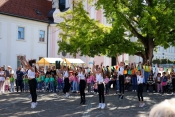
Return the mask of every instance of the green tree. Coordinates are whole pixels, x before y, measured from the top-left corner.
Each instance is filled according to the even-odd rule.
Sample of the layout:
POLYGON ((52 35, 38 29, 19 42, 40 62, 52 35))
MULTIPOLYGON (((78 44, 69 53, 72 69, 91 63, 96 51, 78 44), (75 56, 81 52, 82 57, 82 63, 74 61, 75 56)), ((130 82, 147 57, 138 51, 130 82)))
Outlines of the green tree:
POLYGON ((152 60, 152 63, 155 64, 160 64, 160 59, 156 59, 152 60))
POLYGON ((143 58, 143 61, 149 60, 152 61, 153 56, 153 51, 156 51, 157 47, 160 46, 167 48, 171 45, 175 45, 175 21, 175 0, 98 0, 95 5, 97 9, 102 9, 103 7, 105 18, 106 16, 108 23, 112 25, 109 27, 105 26, 94 20, 90 18, 88 12, 84 10, 84 7, 81 0, 77 0, 74 3, 74 8, 65 13, 59 14, 60 17, 64 18, 64 22, 58 24, 59 28, 63 31, 59 35, 63 40, 58 42, 59 48, 59 52, 64 51, 68 52, 74 55, 79 52, 83 55, 93 56, 96 55, 100 55, 115 56, 119 54, 126 53, 133 55, 137 55, 143 58), (134 37, 138 40, 134 42, 130 39, 134 37))

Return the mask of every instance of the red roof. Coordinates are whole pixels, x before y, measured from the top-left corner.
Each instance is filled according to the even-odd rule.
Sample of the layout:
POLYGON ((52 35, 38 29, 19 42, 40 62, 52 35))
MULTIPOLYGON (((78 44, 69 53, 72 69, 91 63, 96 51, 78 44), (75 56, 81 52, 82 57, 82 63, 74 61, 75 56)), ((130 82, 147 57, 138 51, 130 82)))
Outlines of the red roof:
POLYGON ((47 22, 47 17, 49 12, 52 8, 52 2, 47 0, 0 0, 0 14, 10 15, 12 16, 19 17, 27 19, 35 20, 38 21, 47 22))

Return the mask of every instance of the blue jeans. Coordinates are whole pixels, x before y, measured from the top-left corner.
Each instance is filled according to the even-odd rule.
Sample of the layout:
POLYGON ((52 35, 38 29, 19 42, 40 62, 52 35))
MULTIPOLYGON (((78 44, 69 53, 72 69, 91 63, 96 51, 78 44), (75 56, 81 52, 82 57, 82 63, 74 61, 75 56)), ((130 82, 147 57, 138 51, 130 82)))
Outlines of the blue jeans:
POLYGON ((10 91, 13 92, 15 91, 14 84, 14 82, 10 82, 11 88, 10 86, 10 91))
POLYGON ((135 90, 137 89, 137 77, 134 76, 133 78, 133 76, 131 77, 132 81, 132 89, 135 90))
POLYGON ((49 83, 47 82, 43 83, 45 84, 44 89, 46 91, 48 87, 48 91, 49 89, 49 83))
POLYGON ((106 92, 106 94, 109 94, 109 84, 108 82, 105 86, 106 92))
POLYGON ((116 80, 116 90, 120 90, 119 81, 120 80, 116 80))
POLYGON ((28 91, 29 89, 29 84, 28 83, 24 83, 24 91, 28 91))
POLYGON ((145 70, 144 75, 144 83, 147 83, 148 77, 149 79, 150 72, 146 72, 145 70))
POLYGON ((50 84, 50 90, 53 91, 54 91, 54 81, 51 81, 50 84))
POLYGON ((58 81, 58 90, 61 91, 62 90, 64 86, 62 85, 65 83, 59 83, 58 81))
POLYGON ((70 84, 70 88, 71 92, 73 89, 72 85, 73 87, 73 82, 71 82, 70 84))
POLYGON ((37 84, 37 88, 38 90, 42 90, 42 82, 38 82, 37 84))
POLYGON ((78 91, 78 82, 77 81, 73 81, 72 84, 72 91, 78 91))

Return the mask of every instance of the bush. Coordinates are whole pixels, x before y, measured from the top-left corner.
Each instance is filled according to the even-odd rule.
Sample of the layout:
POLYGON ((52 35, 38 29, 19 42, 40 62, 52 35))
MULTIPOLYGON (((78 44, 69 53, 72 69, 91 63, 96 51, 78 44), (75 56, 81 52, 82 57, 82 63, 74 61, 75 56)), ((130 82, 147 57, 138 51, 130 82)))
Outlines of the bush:
POLYGON ((168 59, 155 59, 151 62, 154 64, 175 64, 175 61, 172 61, 168 59))

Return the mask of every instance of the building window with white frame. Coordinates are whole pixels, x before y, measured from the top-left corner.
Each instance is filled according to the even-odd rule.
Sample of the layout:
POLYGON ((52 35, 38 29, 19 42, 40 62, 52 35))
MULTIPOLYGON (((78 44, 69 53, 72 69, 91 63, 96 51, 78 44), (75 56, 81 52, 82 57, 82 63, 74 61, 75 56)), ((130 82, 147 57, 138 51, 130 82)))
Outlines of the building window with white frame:
POLYGON ((39 42, 45 42, 45 31, 41 30, 39 32, 39 42))
POLYGON ((24 29, 25 31, 24 27, 18 27, 18 39, 20 40, 24 40, 24 29))

